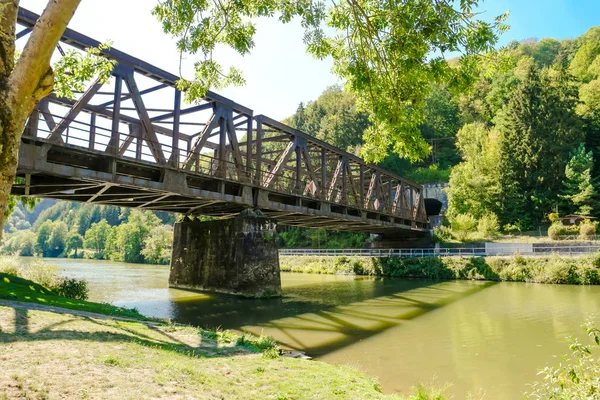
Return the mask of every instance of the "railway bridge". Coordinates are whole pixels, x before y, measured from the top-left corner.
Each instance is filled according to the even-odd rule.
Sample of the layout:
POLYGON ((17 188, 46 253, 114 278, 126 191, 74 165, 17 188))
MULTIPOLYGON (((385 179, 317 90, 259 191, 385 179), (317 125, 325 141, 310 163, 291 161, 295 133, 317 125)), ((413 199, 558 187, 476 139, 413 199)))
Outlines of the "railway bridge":
MULTIPOLYGON (((73 100, 51 95, 41 101, 26 123, 19 154, 18 179, 12 194, 180 213, 188 217, 175 226, 170 282, 174 286, 248 294, 276 294, 280 291, 278 258, 273 236, 276 224, 383 234, 389 238, 410 238, 426 236, 429 228, 421 186, 364 161, 360 158, 264 115, 255 115, 252 110, 210 90, 202 100, 190 105, 184 104, 176 83, 179 77, 111 47, 102 51, 103 56, 116 62, 109 82, 94 81, 73 100), (195 215, 220 217, 212 221, 200 222, 195 215)), ((72 49, 79 51, 99 46, 100 42, 67 28, 57 49, 60 53, 72 49)), ((18 17, 17 40, 26 39, 39 16, 20 7, 18 17)))

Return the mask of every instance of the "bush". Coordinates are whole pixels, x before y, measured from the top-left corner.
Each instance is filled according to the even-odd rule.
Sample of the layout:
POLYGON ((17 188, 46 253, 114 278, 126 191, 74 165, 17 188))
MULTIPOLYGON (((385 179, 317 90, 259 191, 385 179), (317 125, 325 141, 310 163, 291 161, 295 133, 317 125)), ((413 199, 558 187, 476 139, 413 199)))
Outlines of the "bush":
POLYGON ((545 257, 526 257, 519 255, 511 257, 443 257, 438 256, 415 258, 381 257, 298 257, 284 256, 280 258, 283 271, 329 273, 334 274, 340 272, 359 275, 379 276, 441 280, 458 279, 526 282, 538 283, 595 285, 600 284, 600 254, 592 257, 563 257, 556 255, 545 257))
POLYGON ((547 216, 548 220, 552 223, 551 224, 558 222, 559 222, 559 214, 557 213, 549 213, 547 216))
POLYGON ((16 260, 11 258, 3 258, 0 263, 0 273, 3 273, 11 275, 18 276, 18 265, 16 260))
POLYGON ((577 338, 569 337, 571 356, 565 356, 563 361, 556 367, 547 367, 540 371, 543 380, 532 385, 533 391, 527 394, 529 399, 598 399, 598 381, 600 374, 600 365, 594 352, 600 345, 600 330, 593 325, 593 321, 591 319, 582 326, 590 340, 591 344, 581 343, 577 338))
POLYGON ((57 278, 54 284, 50 289, 54 290, 60 296, 77 300, 87 300, 89 291, 86 281, 72 278, 67 278, 61 277, 57 278))
POLYGON ((86 300, 88 296, 88 289, 86 281, 73 278, 69 278, 63 277, 58 274, 59 270, 58 266, 53 265, 49 265, 41 261, 37 261, 25 266, 20 264, 14 259, 2 259, 0 262, 0 272, 30 280, 54 292, 58 295, 69 298, 79 300, 86 300))
POLYGON ((504 231, 509 234, 516 234, 521 232, 521 228, 517 225, 515 224, 505 224, 503 227, 503 231, 504 231))
POLYGON ((237 335, 227 330, 223 330, 219 328, 212 330, 201 330, 202 337, 207 339, 214 340, 218 343, 223 344, 228 344, 233 342, 237 340, 237 335))
POLYGON ((434 243, 442 243, 452 241, 454 237, 453 236, 452 232, 448 227, 444 226, 440 226, 433 229, 433 239, 434 243))
POLYGON ((598 222, 596 221, 593 222, 588 219, 582 221, 579 226, 579 234, 581 238, 586 239, 592 239, 595 234, 596 234, 597 230, 598 222))
POLYGON ((455 216, 451 222, 451 228, 456 237, 460 241, 464 241, 468 236, 471 232, 475 231, 477 225, 477 221, 472 215, 468 214, 460 214, 455 216))
POLYGON ((549 227, 548 232, 548 236, 553 240, 559 240, 566 236, 574 236, 578 235, 579 231, 579 227, 575 225, 566 226, 559 222, 555 222, 549 227))
POLYGON ((484 215, 478 220, 477 230, 482 239, 493 239, 499 236, 499 220, 497 216, 493 213, 488 214, 484 215))
POLYGON ((258 352, 262 352, 265 358, 277 358, 281 354, 281 350, 279 345, 272 337, 268 336, 261 335, 258 337, 248 333, 245 333, 237 340, 236 345, 244 347, 252 351, 258 352))

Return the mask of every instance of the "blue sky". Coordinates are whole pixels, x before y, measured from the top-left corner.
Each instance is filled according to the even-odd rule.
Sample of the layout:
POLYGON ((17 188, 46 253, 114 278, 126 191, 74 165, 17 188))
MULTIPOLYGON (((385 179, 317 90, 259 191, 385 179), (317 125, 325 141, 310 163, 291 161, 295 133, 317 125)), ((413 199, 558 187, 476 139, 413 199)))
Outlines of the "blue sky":
MULTIPOLYGON (((283 26, 275 20, 260 20, 257 27, 256 44, 251 55, 243 58, 225 48, 215 53, 217 58, 224 66, 235 65, 243 70, 247 83, 244 87, 226 89, 219 92, 254 110, 256 114, 264 114, 276 119, 282 119, 290 115, 296 110, 298 103, 316 99, 327 86, 337 83, 338 79, 330 73, 331 61, 319 61, 306 54, 302 41, 302 30, 297 21, 283 26)), ((154 64, 176 74, 180 63, 174 47, 174 41, 162 33, 160 26, 150 12, 156 1, 150 0, 83 0, 70 25, 74 29, 101 41, 111 40, 114 47, 154 64)), ((600 0, 486 0, 480 10, 486 10, 483 18, 488 19, 507 10, 512 11, 508 23, 512 29, 502 37, 502 43, 534 37, 575 38, 594 25, 600 25, 600 0)), ((21 0, 21 6, 40 13, 48 0, 21 0)), ((192 72, 193 57, 184 62, 184 77, 192 72)))

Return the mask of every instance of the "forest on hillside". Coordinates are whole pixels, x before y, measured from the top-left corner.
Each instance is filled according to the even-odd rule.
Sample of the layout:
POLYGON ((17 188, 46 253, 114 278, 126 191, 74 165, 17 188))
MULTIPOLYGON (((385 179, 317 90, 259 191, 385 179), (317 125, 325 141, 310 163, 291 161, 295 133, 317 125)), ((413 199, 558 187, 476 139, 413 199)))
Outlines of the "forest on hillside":
MULTIPOLYGON (((434 83, 425 101, 425 115, 419 131, 431 146, 430 157, 413 164, 391 153, 381 164, 383 168, 421 183, 450 182, 448 221, 469 219, 475 226, 482 217, 499 229, 524 231, 549 223, 554 214, 576 213, 600 217, 598 186, 600 172, 600 27, 594 27, 578 38, 559 41, 554 39, 530 39, 506 45, 500 63, 491 61, 484 65, 483 72, 471 91, 460 95, 434 83)), ((340 87, 330 87, 316 101, 300 105, 296 113, 285 122, 355 154, 360 154, 363 143, 362 134, 370 123, 367 115, 357 112, 354 98, 340 87)))
POLYGON ((64 257, 102 259, 138 263, 164 264, 169 263, 175 215, 163 212, 156 212, 102 205, 51 200, 43 200, 30 208, 18 203, 4 225, 5 237, 0 248, 0 254, 21 256, 64 257))

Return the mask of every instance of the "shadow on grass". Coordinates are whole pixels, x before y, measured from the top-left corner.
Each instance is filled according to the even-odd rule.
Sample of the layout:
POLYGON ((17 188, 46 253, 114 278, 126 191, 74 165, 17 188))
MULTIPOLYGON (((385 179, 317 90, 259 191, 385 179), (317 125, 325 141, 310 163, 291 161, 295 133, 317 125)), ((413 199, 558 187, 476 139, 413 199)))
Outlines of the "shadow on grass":
MULTIPOLYGON (((0 344, 6 344, 20 342, 51 341, 75 341, 112 343, 133 343, 143 346, 182 354, 187 356, 200 358, 226 356, 246 351, 238 347, 218 347, 216 342, 199 337, 197 346, 191 345, 160 329, 157 324, 146 324, 139 322, 98 319, 87 316, 72 315, 67 312, 59 313, 62 320, 58 322, 42 323, 31 313, 40 311, 57 313, 56 311, 40 309, 36 306, 23 303, 17 306, 11 306, 0 303, 0 306, 12 308, 14 324, 8 324, 4 323, 0 325, 0 344), (80 324, 82 323, 90 324, 84 329, 80 324), (69 325, 74 325, 70 330, 69 325)), ((160 327, 170 329, 165 324, 160 327)))

